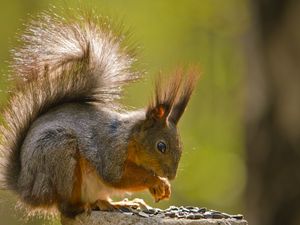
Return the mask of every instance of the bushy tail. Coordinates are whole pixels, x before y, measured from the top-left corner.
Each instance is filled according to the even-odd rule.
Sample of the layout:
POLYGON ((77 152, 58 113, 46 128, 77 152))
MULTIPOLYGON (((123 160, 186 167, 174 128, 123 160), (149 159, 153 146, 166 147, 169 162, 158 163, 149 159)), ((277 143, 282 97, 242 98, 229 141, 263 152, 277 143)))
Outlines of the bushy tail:
POLYGON ((122 35, 114 33, 111 29, 106 19, 89 16, 67 19, 52 15, 44 14, 39 17, 38 22, 31 22, 22 38, 23 46, 13 52, 14 58, 12 65, 14 75, 18 81, 17 87, 12 92, 8 104, 1 114, 3 123, 0 128, 1 142, 0 146, 1 158, 1 173, 2 188, 13 190, 17 191, 17 182, 20 170, 20 148, 31 124, 39 115, 60 104, 68 102, 93 102, 109 104, 113 104, 114 100, 120 97, 122 86, 127 83, 138 78, 138 74, 132 71, 132 64, 134 60, 122 41, 122 35))

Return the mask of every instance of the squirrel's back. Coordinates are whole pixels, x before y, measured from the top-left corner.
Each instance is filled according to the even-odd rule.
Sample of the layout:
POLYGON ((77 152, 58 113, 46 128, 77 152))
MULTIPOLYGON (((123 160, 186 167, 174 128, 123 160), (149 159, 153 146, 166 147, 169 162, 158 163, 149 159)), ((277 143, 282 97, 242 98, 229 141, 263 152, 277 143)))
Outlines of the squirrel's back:
POLYGON ((132 64, 135 60, 131 55, 131 50, 127 49, 122 41, 124 37, 111 30, 109 21, 100 17, 89 15, 85 16, 81 15, 73 18, 63 18, 45 13, 39 16, 38 22, 33 22, 27 28, 25 33, 21 38, 23 46, 13 51, 14 60, 11 66, 13 70, 12 76, 18 84, 12 95, 3 113, 3 123, 0 128, 1 138, 0 150, 1 154, 1 187, 18 192, 18 180, 20 175, 21 165, 20 157, 22 144, 33 122, 43 114, 56 106, 66 103, 78 102, 86 104, 102 104, 108 107, 116 106, 114 101, 119 98, 123 85, 138 78, 138 74, 132 71, 132 64))

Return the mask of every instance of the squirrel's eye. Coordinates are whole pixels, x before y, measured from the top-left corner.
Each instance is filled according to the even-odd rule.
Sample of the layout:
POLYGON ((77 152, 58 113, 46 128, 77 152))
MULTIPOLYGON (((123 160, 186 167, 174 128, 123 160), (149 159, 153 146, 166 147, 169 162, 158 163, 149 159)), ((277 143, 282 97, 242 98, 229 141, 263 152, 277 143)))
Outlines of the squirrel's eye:
POLYGON ((158 141, 156 146, 159 151, 163 153, 165 153, 165 152, 167 148, 166 144, 162 141, 158 141))

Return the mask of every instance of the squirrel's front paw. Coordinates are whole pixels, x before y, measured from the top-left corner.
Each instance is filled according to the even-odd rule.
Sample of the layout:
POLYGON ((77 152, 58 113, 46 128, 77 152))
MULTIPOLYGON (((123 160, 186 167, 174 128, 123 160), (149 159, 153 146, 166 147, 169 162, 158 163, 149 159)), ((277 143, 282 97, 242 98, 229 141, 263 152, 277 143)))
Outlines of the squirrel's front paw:
POLYGON ((165 178, 158 177, 158 179, 157 183, 149 188, 150 193, 151 193, 154 198, 156 202, 159 202, 160 200, 167 199, 170 197, 171 193, 171 187, 169 181, 165 178))

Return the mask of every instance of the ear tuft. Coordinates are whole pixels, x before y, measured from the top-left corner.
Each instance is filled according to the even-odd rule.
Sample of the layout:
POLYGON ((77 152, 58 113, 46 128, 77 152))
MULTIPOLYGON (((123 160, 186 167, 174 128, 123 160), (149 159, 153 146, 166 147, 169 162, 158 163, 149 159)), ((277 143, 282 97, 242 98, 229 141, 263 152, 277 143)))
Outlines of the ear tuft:
POLYGON ((169 117, 169 120, 175 124, 177 124, 182 115, 183 114, 192 94, 196 85, 197 81, 199 77, 199 69, 195 67, 190 67, 185 78, 181 85, 180 89, 178 92, 176 99, 169 117))
POLYGON ((177 96, 182 78, 182 69, 178 69, 175 73, 176 74, 168 79, 168 80, 160 74, 157 79, 156 81, 155 90, 155 96, 153 99, 150 103, 147 110, 147 118, 154 118, 157 120, 165 121, 166 122, 177 96))
POLYGON ((182 67, 176 70, 174 75, 167 80, 160 75, 156 81, 155 96, 154 100, 152 100, 148 107, 147 112, 147 118, 153 118, 165 122, 170 121, 176 125, 183 113, 188 103, 197 82, 199 75, 199 70, 195 67, 190 67, 185 76, 182 67))

